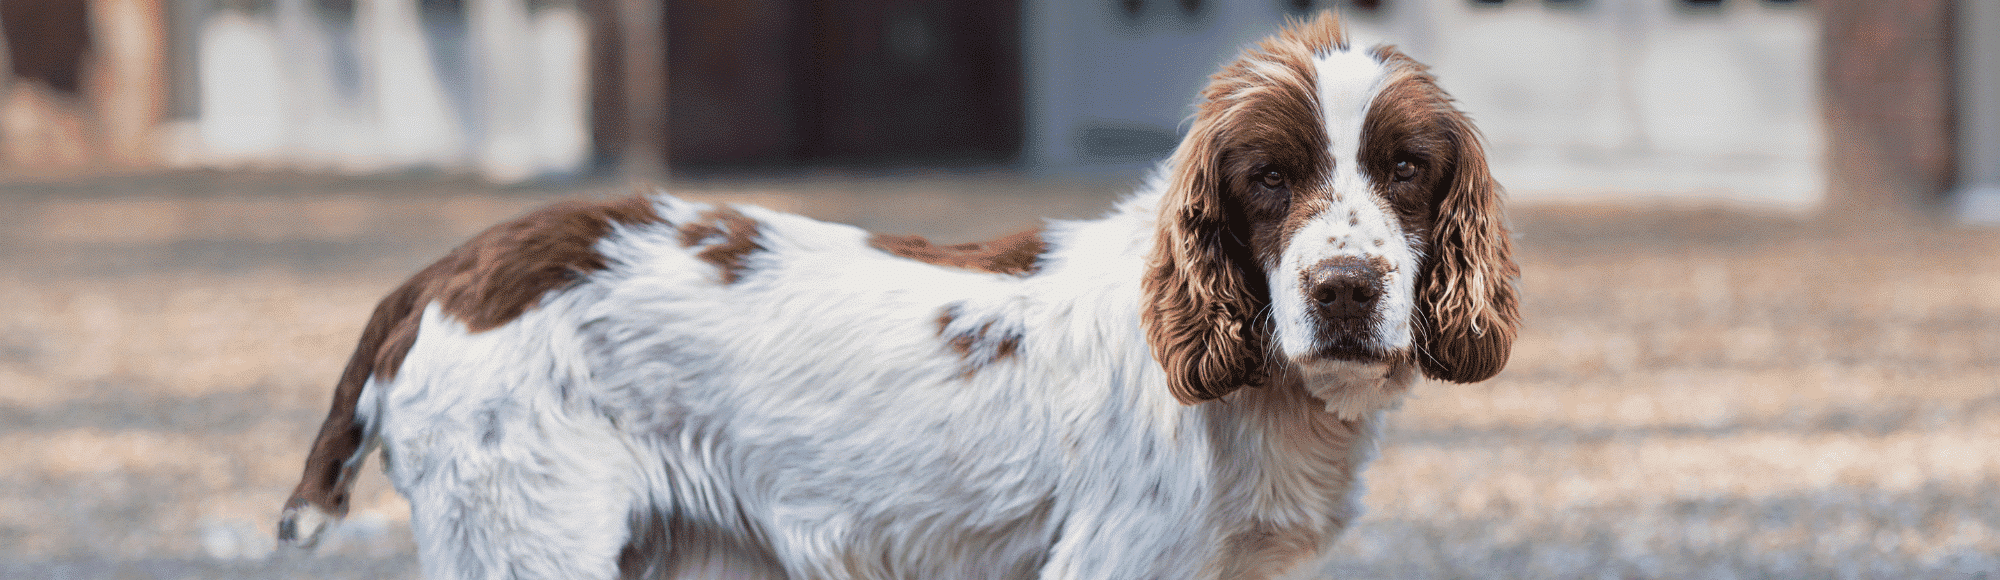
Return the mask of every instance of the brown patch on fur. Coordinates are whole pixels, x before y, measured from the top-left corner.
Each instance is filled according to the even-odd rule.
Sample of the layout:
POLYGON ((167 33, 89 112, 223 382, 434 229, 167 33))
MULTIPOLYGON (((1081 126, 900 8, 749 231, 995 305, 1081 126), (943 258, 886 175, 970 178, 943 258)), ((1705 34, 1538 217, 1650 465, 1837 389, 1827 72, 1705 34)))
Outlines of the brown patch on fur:
POLYGON ((942 310, 936 320, 937 326, 937 335, 941 338, 945 338, 948 345, 957 353, 963 357, 971 356, 974 337, 970 335, 949 335, 948 330, 950 324, 956 320, 957 313, 954 307, 948 306, 942 310))
POLYGON ((586 275, 608 266, 594 246, 618 224, 660 223, 650 200, 637 197, 608 202, 573 201, 554 204, 483 232, 416 276, 429 281, 423 294, 440 303, 444 312, 464 322, 475 333, 506 324, 537 304, 547 292, 574 283, 586 275))
POLYGON ((1372 169, 1378 182, 1391 185, 1385 193, 1413 231, 1427 231, 1429 243, 1417 282, 1419 318, 1417 338, 1418 362, 1428 377, 1466 384, 1488 379, 1505 367, 1519 323, 1516 282, 1519 276, 1502 210, 1501 190, 1490 174, 1478 131, 1437 84, 1426 68, 1391 47, 1380 47, 1375 56, 1395 71, 1374 103, 1363 137, 1366 156, 1377 161, 1372 169), (1386 178, 1390 161, 1400 159, 1420 163, 1421 177, 1397 185, 1386 178))
POLYGON ((1267 322, 1257 315, 1268 304, 1268 283, 1259 264, 1274 262, 1291 230, 1330 192, 1294 190, 1324 181, 1326 144, 1313 87, 1312 54, 1346 47, 1338 18, 1329 12, 1312 21, 1295 23, 1250 50, 1215 76, 1202 94, 1195 121, 1171 159, 1173 177, 1161 204, 1159 232, 1143 287, 1146 305, 1142 315, 1147 337, 1177 399, 1188 404, 1217 398, 1242 387, 1262 384, 1274 370, 1269 354, 1267 322), (1275 189, 1262 184, 1262 175, 1271 170, 1285 176, 1284 185, 1275 189))
POLYGON ((392 380, 417 337, 423 308, 437 302, 443 312, 463 322, 474 333, 504 325, 538 304, 544 295, 609 265, 593 247, 618 224, 635 225, 662 221, 647 198, 633 197, 610 201, 573 201, 554 204, 484 231, 412 277, 379 302, 337 384, 332 405, 308 457, 302 478, 286 505, 293 508, 312 503, 336 518, 346 514, 353 473, 360 461, 352 462, 364 441, 363 426, 356 422, 354 412, 364 385, 371 376, 381 380, 392 380))
POLYGON ((691 248, 720 237, 696 254, 697 258, 716 266, 723 284, 734 284, 747 269, 747 256, 764 249, 756 240, 760 230, 760 224, 732 208, 722 207, 702 213, 699 221, 683 224, 680 228, 682 246, 691 248))
MULTIPOLYGON (((1246 52, 1210 80, 1188 134, 1174 154, 1172 178, 1160 209, 1159 238, 1144 285, 1146 334, 1177 398, 1188 404, 1218 397, 1246 385, 1260 384, 1272 373, 1266 321, 1256 316, 1269 302, 1269 285, 1259 265, 1275 264, 1287 241, 1338 192, 1320 190, 1329 166, 1311 65, 1315 53, 1347 49, 1337 16, 1325 14, 1309 22, 1295 23, 1246 52), (1264 176, 1275 171, 1285 179, 1271 187, 1264 176)), ((1370 175, 1381 203, 1411 232, 1427 240, 1418 280, 1418 359, 1427 376, 1469 383, 1490 377, 1504 366, 1518 321, 1513 281, 1518 275, 1500 212, 1499 191, 1487 170, 1477 133, 1422 65, 1386 46, 1372 53, 1389 73, 1366 118, 1358 169, 1370 175), (1417 171, 1398 182, 1397 165, 1410 162, 1417 171)))
POLYGON ((988 365, 1015 356, 1022 338, 1018 333, 993 331, 994 321, 988 319, 972 332, 951 333, 950 326, 958 320, 959 313, 956 305, 948 305, 941 310, 937 320, 937 334, 951 350, 960 356, 964 364, 959 378, 968 377, 988 365))
POLYGON ((1032 275, 1039 270, 1038 258, 1045 249, 1045 242, 1041 239, 1039 230, 1028 230, 990 241, 939 246, 920 236, 876 234, 870 237, 869 245, 894 255, 935 265, 1011 275, 1032 275))

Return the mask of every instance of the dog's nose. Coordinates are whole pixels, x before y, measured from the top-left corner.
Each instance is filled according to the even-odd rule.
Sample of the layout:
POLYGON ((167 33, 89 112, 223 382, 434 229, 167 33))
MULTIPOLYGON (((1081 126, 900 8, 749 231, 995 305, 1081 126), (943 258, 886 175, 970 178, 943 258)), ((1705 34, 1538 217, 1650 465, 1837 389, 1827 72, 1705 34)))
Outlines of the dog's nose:
POLYGON ((1340 257, 1324 260, 1313 267, 1306 278, 1309 296, 1317 305, 1322 316, 1328 320, 1352 320, 1366 318, 1374 312, 1376 303, 1382 292, 1383 277, 1380 269, 1370 261, 1355 257, 1340 257))

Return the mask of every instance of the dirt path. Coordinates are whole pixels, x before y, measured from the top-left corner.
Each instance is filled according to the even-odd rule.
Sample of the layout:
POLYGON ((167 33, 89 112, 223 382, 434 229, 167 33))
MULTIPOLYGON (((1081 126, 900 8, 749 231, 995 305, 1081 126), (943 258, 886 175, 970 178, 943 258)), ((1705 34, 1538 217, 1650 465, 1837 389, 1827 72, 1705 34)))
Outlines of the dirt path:
MULTIPOLYGON (((2000 233, 1900 223, 1840 225, 1718 212, 1516 208, 1528 323, 1506 373, 1477 386, 1424 385, 1398 415, 1369 478, 1368 517, 1346 536, 1331 572, 1350 577, 1936 577, 2000 571, 2000 340, 2000 233)), ((479 228, 557 197, 621 195, 623 184, 507 190, 451 180, 353 180, 271 175, 181 174, 0 187, 0 385, 0 577, 211 578, 414 578, 406 508, 372 467, 360 485, 353 519, 315 555, 272 552, 271 520, 293 481, 336 374, 374 301, 402 277, 479 228)), ((1104 211, 1125 185, 1038 184, 1003 176, 964 175, 870 180, 836 177, 681 186, 698 197, 753 202, 882 230, 965 242, 1036 225, 1036 216, 1087 217, 1104 211)))

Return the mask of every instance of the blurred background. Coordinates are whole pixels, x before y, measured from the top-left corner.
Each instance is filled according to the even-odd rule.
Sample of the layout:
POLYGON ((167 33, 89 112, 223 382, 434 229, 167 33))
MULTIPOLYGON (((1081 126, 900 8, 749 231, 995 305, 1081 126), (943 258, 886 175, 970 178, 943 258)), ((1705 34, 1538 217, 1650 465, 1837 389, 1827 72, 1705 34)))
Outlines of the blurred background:
POLYGON ((1339 9, 1360 43, 1390 42, 1430 66, 1486 134, 1495 174, 1509 190, 1528 320, 1507 371, 1480 386, 1426 384, 1392 420, 1381 458, 1368 472, 1368 515, 1345 536, 1328 578, 2000 578, 2000 4, 2000 0, 0 0, 0 450, 0 578, 415 578, 406 504, 369 468, 349 521, 315 554, 277 548, 271 526, 328 404, 332 384, 374 302, 410 273, 482 228, 557 198, 623 195, 648 182, 700 200, 759 204, 879 230, 963 242, 1102 212, 1175 144, 1208 73, 1288 18, 1339 9))
POLYGON ((1994 205, 1974 193, 1996 187, 1995 29, 1986 2, 1750 0, 1013 0, 729 1, 533 0, 9 0, 0 9, 11 76, 4 88, 4 162, 18 174, 198 168, 286 170, 349 176, 431 170, 508 184, 582 176, 796 172, 803 167, 877 170, 914 167, 991 170, 1040 176, 1130 176, 1173 147, 1193 95, 1216 65, 1287 17, 1339 8, 1362 43, 1391 42, 1436 69, 1492 139, 1499 175, 1522 200, 1635 197, 1718 200, 1799 210, 1859 203, 1972 212, 1994 205))

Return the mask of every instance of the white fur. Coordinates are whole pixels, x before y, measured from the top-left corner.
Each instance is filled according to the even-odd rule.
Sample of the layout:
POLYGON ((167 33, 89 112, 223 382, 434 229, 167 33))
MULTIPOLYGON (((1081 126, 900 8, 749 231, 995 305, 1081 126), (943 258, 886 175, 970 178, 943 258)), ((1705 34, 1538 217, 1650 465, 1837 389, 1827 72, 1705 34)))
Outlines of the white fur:
MULTIPOLYGON (((675 531, 726 538, 749 556, 684 549, 683 558, 770 560, 792 578, 1124 578, 1205 577, 1227 567, 1222 539, 1255 525, 1309 526, 1332 535, 1356 513, 1352 479, 1370 452, 1371 426, 1330 457, 1305 456, 1257 442, 1291 419, 1244 419, 1263 400, 1305 395, 1252 389, 1215 404, 1184 406, 1171 396, 1140 330, 1139 283, 1152 244, 1158 190, 1131 198, 1104 220, 1052 224, 1041 272, 1022 278, 911 262, 865 245, 861 230, 749 207, 737 208, 760 225, 759 245, 742 280, 726 286, 669 225, 620 227, 597 246, 613 265, 500 328, 473 334, 433 305, 424 311, 418 339, 392 382, 368 384, 363 405, 378 416, 392 481, 410 499, 427 577, 615 577, 618 552, 647 517, 676 522, 675 531), (948 306, 967 324, 983 321, 1020 336, 1017 352, 972 370, 939 336, 936 320, 948 306)), ((656 201, 660 215, 693 218, 706 207, 662 195, 656 201)), ((689 536, 671 541, 695 546, 715 540, 689 536)), ((718 568, 713 564, 679 562, 681 569, 718 568)))
MULTIPOLYGON (((1273 308, 1279 347, 1289 359, 1310 374, 1335 382, 1354 364, 1314 362, 1316 316, 1301 274, 1325 260, 1338 257, 1383 258, 1392 268, 1384 273, 1385 295, 1377 302, 1380 316, 1371 345, 1380 352, 1400 352, 1412 348, 1411 318, 1416 315, 1415 282, 1420 255, 1389 203, 1378 196, 1360 161, 1364 119, 1390 71, 1363 50, 1338 49, 1315 56, 1316 86, 1332 164, 1325 186, 1335 194, 1289 241, 1272 276, 1273 308)), ((1390 401, 1375 401, 1340 413, 1352 417, 1384 407, 1390 401)), ((1374 377, 1383 377, 1389 369, 1386 364, 1369 364, 1374 377)))
POLYGON ((1166 178, 1156 177, 1102 220, 1051 223, 1038 273, 1027 277, 922 264, 869 246, 864 231, 752 207, 734 208, 758 225, 757 246, 734 283, 697 255, 717 238, 686 246, 675 225, 698 221, 714 207, 659 194, 653 204, 666 223, 618 226, 595 246, 610 265, 496 329, 472 333, 433 304, 424 309, 418 338, 392 381, 367 383, 358 416, 379 430, 392 480, 409 499, 426 575, 433 578, 611 578, 627 545, 658 551, 651 572, 669 577, 1144 579, 1301 576, 1313 573, 1327 546, 1358 513, 1359 471, 1373 455, 1376 424, 1415 377, 1409 365, 1310 361, 1312 333, 1298 273, 1327 257, 1380 255, 1394 265, 1377 342, 1386 350, 1408 349, 1417 256, 1356 162, 1361 120, 1384 72, 1365 53, 1340 51, 1318 57, 1318 87, 1335 160, 1331 189, 1342 194, 1296 235, 1271 273, 1279 345, 1303 376, 1194 406, 1175 401, 1143 335, 1141 294, 1166 178), (962 355, 939 332, 940 314, 948 312, 942 334, 976 336, 962 355))

